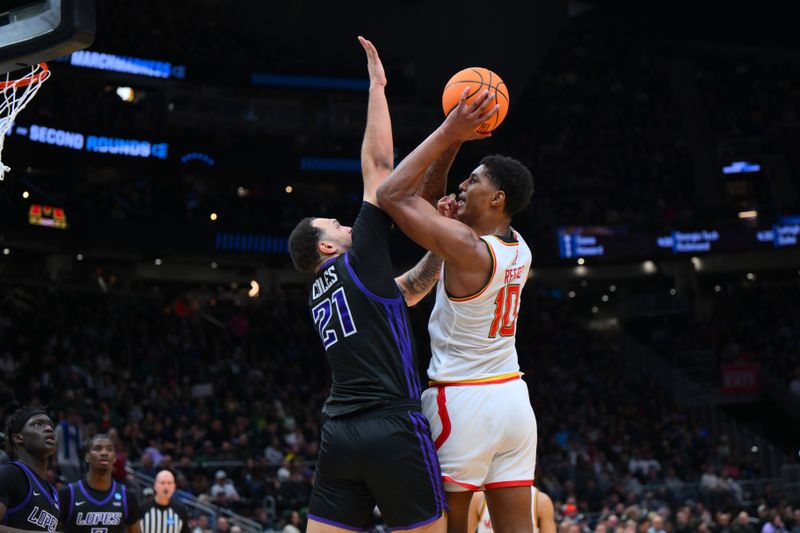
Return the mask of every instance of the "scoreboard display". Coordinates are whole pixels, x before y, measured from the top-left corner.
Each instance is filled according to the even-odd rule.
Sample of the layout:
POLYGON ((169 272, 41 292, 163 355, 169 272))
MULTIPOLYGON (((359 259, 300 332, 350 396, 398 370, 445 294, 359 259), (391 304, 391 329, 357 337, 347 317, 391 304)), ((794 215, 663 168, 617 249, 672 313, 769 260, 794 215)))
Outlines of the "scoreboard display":
POLYGON ((701 255, 716 252, 741 252, 790 247, 798 247, 800 232, 800 216, 787 216, 770 225, 742 222, 682 231, 677 230, 659 233, 631 230, 625 227, 592 226, 559 228, 558 245, 559 257, 563 259, 597 257, 613 259, 633 259, 687 255, 701 255))

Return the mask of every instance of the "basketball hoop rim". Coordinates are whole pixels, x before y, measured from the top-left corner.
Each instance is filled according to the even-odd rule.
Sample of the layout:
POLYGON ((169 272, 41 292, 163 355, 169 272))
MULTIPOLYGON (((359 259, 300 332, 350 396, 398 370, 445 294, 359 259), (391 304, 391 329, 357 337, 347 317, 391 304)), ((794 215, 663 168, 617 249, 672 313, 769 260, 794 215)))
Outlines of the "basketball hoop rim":
POLYGON ((10 80, 6 82, 0 80, 0 90, 4 90, 13 87, 17 88, 39 83, 49 76, 49 68, 47 63, 38 63, 38 69, 20 78, 14 80, 10 80))

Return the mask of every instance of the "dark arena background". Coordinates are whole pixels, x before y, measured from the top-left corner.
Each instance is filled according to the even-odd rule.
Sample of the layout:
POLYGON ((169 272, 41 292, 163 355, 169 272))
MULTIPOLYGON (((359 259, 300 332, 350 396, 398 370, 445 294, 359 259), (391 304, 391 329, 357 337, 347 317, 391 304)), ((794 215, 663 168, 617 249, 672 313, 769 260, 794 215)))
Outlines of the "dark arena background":
MULTIPOLYGON (((533 268, 519 313, 517 349, 539 426, 536 486, 553 497, 558 532, 800 533, 800 33, 780 2, 628 2, 540 0, 501 3, 395 0, 381 2, 135 1, 97 0, 95 41, 87 48, 48 62, 53 75, 16 119, 5 140, 2 159, 10 168, 0 185, 0 421, 20 405, 44 405, 63 435, 111 434, 119 456, 114 475, 144 502, 152 498, 153 475, 163 466, 174 470, 193 533, 304 531, 331 371, 306 305, 310 277, 294 272, 287 251, 287 235, 300 219, 311 214, 352 223, 361 203, 360 146, 365 127, 368 78, 358 34, 373 40, 385 65, 397 163, 442 122, 441 91, 453 72, 480 65, 501 73, 510 90, 510 114, 491 139, 465 144, 449 176, 452 191, 484 154, 501 153, 518 158, 532 170, 536 190, 530 206, 513 221, 533 249, 533 268), (235 488, 235 497, 213 487, 221 470, 235 488)), ((77 479, 84 464, 61 443, 48 475, 57 486, 77 479)), ((422 369, 427 368, 430 297, 411 310, 422 369)), ((422 251, 396 230, 391 247, 398 273, 415 263, 422 251)))

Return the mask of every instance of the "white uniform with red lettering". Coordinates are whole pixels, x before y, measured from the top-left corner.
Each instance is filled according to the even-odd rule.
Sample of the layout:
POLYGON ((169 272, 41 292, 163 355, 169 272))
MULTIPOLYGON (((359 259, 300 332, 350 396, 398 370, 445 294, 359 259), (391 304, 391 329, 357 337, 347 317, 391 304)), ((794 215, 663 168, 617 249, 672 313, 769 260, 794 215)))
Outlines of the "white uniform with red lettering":
MULTIPOLYGON (((493 533, 493 528, 488 508, 484 499, 483 503, 479 512, 480 514, 477 529, 475 533, 493 533)), ((537 499, 538 488, 531 487, 532 499, 532 507, 533 529, 534 533, 538 533, 539 529, 539 523, 537 499)))
POLYGON ((519 234, 512 230, 513 238, 505 239, 492 235, 481 236, 493 258, 491 277, 481 291, 467 297, 451 298, 445 288, 446 264, 437 288, 436 301, 429 323, 432 357, 428 372, 431 385, 422 395, 423 411, 431 424, 446 490, 457 491, 531 485, 535 464, 537 427, 526 383, 521 380, 515 342, 516 325, 521 293, 528 276, 532 259, 531 251, 519 234))

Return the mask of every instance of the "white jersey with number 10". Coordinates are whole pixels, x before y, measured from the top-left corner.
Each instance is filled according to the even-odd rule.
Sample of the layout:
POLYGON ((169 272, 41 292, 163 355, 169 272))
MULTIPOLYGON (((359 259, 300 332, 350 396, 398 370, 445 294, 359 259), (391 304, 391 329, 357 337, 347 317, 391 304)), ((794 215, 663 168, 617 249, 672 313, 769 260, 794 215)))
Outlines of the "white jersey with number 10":
POLYGON ((448 295, 445 288, 446 268, 437 287, 436 300, 429 324, 432 354, 428 375, 429 379, 436 382, 457 382, 487 379, 519 371, 515 340, 516 326, 520 303, 521 293, 528 276, 532 260, 531 250, 519 234, 512 230, 513 238, 507 239, 492 235, 481 236, 492 257, 492 273, 486 284, 481 290, 470 296, 456 298, 448 295))

